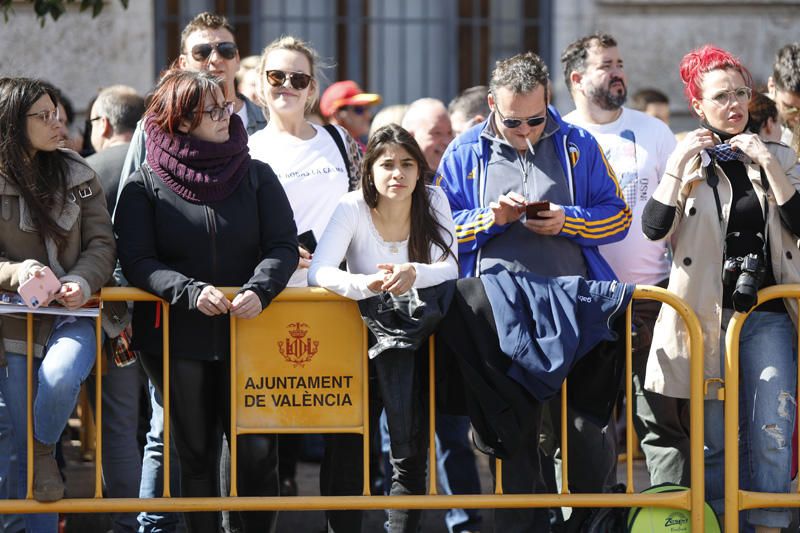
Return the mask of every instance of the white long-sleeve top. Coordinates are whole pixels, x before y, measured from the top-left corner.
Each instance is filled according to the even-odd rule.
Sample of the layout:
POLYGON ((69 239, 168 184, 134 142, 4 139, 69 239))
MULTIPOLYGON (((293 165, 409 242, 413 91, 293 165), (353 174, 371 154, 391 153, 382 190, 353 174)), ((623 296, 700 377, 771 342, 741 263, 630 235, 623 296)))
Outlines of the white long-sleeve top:
MULTIPOLYGON (((340 295, 356 300, 364 299, 376 295, 367 287, 369 276, 378 272, 377 265, 381 263, 408 263, 408 240, 397 242, 384 241, 373 224, 370 209, 364 200, 362 191, 357 190, 346 194, 340 200, 317 246, 308 275, 309 285, 324 287, 340 295), (343 271, 338 268, 344 258, 347 262, 348 271, 343 271)), ((441 261, 442 251, 434 243, 430 244, 430 255, 434 262, 430 264, 412 262, 416 270, 415 288, 427 288, 458 277, 457 252, 457 242, 455 238, 455 228, 449 204, 441 187, 426 186, 430 201, 437 219, 446 231, 443 235, 445 243, 450 243, 451 256, 441 261)))

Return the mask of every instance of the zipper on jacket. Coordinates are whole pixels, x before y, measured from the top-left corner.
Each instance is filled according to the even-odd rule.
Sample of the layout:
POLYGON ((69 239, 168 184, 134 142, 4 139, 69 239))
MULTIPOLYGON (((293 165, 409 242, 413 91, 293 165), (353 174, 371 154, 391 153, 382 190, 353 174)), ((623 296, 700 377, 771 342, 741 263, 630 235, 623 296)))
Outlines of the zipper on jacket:
MULTIPOLYGON (((215 216, 214 210, 207 205, 204 208, 205 213, 210 246, 212 272, 211 273, 211 279, 216 280, 218 272, 218 262, 216 242, 217 232, 215 216)), ((212 333, 211 350, 214 355, 217 355, 217 352, 220 326, 219 321, 215 320, 212 326, 212 333)))
POLYGON ((209 238, 211 251, 212 269, 212 279, 215 279, 217 274, 217 261, 216 238, 216 234, 217 230, 214 211, 208 206, 204 206, 205 213, 208 233, 209 233, 209 238))

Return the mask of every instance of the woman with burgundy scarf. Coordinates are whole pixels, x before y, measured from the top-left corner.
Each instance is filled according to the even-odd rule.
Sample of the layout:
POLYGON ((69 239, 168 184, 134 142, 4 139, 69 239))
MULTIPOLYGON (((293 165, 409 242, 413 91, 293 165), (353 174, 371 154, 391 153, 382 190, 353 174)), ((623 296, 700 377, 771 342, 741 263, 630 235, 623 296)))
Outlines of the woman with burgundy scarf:
MULTIPOLYGON (((281 185, 268 165, 249 158, 246 130, 224 97, 221 82, 209 73, 171 70, 164 75, 146 112, 146 162, 124 188, 117 207, 115 223, 121 267, 130 284, 165 299, 170 304, 171 420, 181 465, 182 496, 218 496, 219 460, 222 433, 230 431, 229 376, 229 313, 241 319, 255 318, 286 285, 298 262, 298 243, 292 211, 281 185), (229 302, 218 286, 242 286, 237 295, 229 302)), ((244 435, 239 438, 239 494, 249 496, 278 495, 277 454, 273 435, 244 435)), ((162 389, 161 305, 139 302, 134 305, 133 348, 141 351, 143 367, 156 386, 162 389)), ((241 516, 245 531, 273 531, 277 513, 247 512, 241 516)), ((192 532, 220 531, 217 513, 186 513, 187 524, 192 532)))
MULTIPOLYGON (((750 312, 740 336, 740 484, 744 490, 781 493, 790 490, 791 438, 795 419, 797 306, 793 300, 772 300, 753 309, 756 291, 766 286, 800 282, 800 192, 800 181, 795 173, 796 155, 784 144, 762 141, 757 135, 746 131, 753 78, 739 60, 725 51, 708 44, 685 55, 679 68, 690 107, 700 119, 700 128, 688 133, 669 158, 667 169, 643 214, 643 231, 649 239, 671 238, 673 260, 668 290, 684 299, 700 319, 704 342, 705 379, 724 377, 725 334, 733 312, 750 312)), ((686 327, 670 306, 662 306, 656 325, 646 372, 645 388, 683 402, 686 451, 688 447, 689 354, 686 327)), ((710 382, 704 404, 706 499, 718 514, 723 513, 724 471, 723 402, 717 398, 718 382, 710 382)), ((747 524, 740 531, 776 532, 790 524, 789 510, 773 508, 746 511, 747 524)))

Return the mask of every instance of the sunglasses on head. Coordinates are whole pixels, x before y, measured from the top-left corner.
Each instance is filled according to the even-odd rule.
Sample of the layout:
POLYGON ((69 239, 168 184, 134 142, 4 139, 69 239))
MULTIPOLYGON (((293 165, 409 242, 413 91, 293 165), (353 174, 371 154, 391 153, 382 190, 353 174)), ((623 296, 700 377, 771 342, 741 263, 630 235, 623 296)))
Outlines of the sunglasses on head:
POLYGON ((297 90, 302 90, 307 88, 312 80, 312 76, 301 72, 288 72, 280 70, 266 70, 266 79, 269 84, 274 87, 279 87, 284 85, 288 76, 291 87, 297 90))
POLYGON ((206 43, 198 44, 192 47, 191 52, 192 57, 197 61, 204 61, 208 59, 214 49, 225 59, 229 60, 234 58, 238 50, 237 45, 232 42, 220 42, 218 43, 206 43))
POLYGON ((500 118, 503 125, 509 129, 514 129, 520 127, 524 121, 530 127, 536 127, 544 123, 546 119, 546 114, 533 116, 522 119, 514 118, 505 118, 495 105, 495 110, 500 118))

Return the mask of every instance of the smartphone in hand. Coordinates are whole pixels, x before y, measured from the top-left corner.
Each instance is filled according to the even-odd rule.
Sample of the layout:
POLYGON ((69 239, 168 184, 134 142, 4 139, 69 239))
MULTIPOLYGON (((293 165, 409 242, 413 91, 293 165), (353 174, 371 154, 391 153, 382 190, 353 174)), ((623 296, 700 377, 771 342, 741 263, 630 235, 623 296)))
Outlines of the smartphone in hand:
POLYGON ((539 201, 535 202, 528 202, 525 207, 526 215, 526 219, 530 220, 543 218, 539 216, 539 211, 545 211, 550 209, 550 203, 547 201, 539 201))
POLYGON ((61 283, 49 267, 45 267, 36 275, 31 277, 20 285, 17 292, 28 307, 35 308, 42 306, 47 306, 52 300, 61 288, 61 283))
POLYGON ((307 251, 312 254, 316 251, 317 242, 312 230, 309 230, 298 235, 298 244, 307 251))

